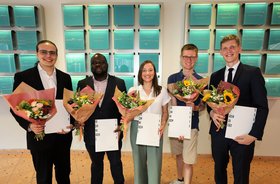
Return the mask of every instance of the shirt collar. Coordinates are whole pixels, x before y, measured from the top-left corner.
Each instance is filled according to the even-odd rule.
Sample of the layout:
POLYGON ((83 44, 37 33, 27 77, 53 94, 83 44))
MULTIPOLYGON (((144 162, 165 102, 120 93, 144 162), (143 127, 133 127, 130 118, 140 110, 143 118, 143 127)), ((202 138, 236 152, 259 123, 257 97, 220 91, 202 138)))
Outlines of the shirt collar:
POLYGON ((54 70, 51 76, 49 76, 45 70, 40 66, 40 64, 37 65, 37 66, 39 73, 41 73, 49 77, 55 77, 56 75, 56 70, 54 67, 54 70))
POLYGON ((226 65, 226 70, 227 72, 229 68, 233 68, 234 70, 232 71, 236 71, 240 63, 240 61, 238 61, 238 62, 231 67, 230 67, 226 65))

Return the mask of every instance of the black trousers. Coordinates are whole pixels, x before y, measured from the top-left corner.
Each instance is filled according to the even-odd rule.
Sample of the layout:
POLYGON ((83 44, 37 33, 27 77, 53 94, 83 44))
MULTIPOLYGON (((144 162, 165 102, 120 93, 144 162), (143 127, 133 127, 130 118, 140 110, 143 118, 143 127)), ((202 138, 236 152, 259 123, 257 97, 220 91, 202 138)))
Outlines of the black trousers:
POLYGON ((87 145, 86 143, 86 148, 88 152, 92 162, 91 165, 91 184, 101 184, 103 183, 103 179, 104 161, 103 163, 105 153, 106 153, 110 164, 111 175, 112 175, 114 182, 114 184, 124 184, 124 180, 123 169, 121 158, 121 141, 119 141, 119 150, 117 151, 97 152, 95 152, 95 145, 87 145))
POLYGON ((215 180, 216 184, 228 184, 227 177, 227 166, 230 158, 229 154, 231 155, 233 171, 234 179, 234 184, 249 184, 250 165, 254 155, 255 141, 249 145, 242 145, 231 139, 225 138, 225 129, 221 129, 219 133, 215 133, 215 134, 211 136, 211 140, 212 156, 215 163, 214 167, 215 171, 215 180))
POLYGON ((66 148, 62 146, 54 146, 50 148, 45 150, 30 150, 32 156, 34 167, 36 171, 36 176, 37 184, 51 184, 52 182, 52 176, 53 166, 55 166, 55 176, 57 183, 58 184, 70 184, 70 176, 69 176, 71 171, 70 160, 70 147, 66 148))

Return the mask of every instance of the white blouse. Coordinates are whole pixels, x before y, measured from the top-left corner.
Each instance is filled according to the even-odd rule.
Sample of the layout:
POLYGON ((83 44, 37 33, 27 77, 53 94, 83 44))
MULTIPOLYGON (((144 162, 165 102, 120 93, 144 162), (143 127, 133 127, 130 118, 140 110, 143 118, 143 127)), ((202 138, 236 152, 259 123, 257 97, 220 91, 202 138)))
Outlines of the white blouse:
POLYGON ((151 92, 148 96, 144 90, 142 85, 140 85, 136 87, 131 87, 128 92, 129 93, 136 90, 139 91, 140 95, 140 99, 143 100, 154 100, 154 102, 150 105, 146 111, 147 112, 157 114, 162 114, 162 106, 166 105, 171 99, 171 97, 169 96, 166 88, 162 87, 161 93, 156 97, 155 97, 153 93, 154 93, 154 88, 152 88, 151 92))

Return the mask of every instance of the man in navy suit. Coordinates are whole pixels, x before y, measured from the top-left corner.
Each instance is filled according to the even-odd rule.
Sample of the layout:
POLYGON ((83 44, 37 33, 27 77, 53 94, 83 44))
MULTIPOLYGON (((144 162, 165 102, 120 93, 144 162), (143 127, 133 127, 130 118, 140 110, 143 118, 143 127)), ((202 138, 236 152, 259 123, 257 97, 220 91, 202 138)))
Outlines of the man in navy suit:
POLYGON ((240 96, 236 105, 253 107, 257 108, 256 118, 251 130, 248 134, 237 136, 234 140, 225 138, 226 125, 223 129, 220 129, 221 125, 219 122, 225 122, 226 124, 227 117, 216 113, 208 107, 208 111, 212 120, 210 129, 212 154, 215 164, 215 182, 218 184, 227 184, 227 167, 229 160, 229 153, 231 154, 234 178, 234 184, 248 184, 249 182, 250 164, 254 155, 255 140, 261 140, 263 135, 268 113, 267 92, 265 86, 265 81, 259 68, 243 64, 239 60, 239 55, 241 51, 240 39, 235 35, 228 35, 223 38, 221 42, 220 52, 226 63, 225 67, 215 72, 211 75, 210 84, 216 87, 221 80, 231 82, 229 78, 232 78, 232 83, 240 89, 240 96), (232 75, 228 77, 229 68, 232 68, 232 75))
POLYGON ((95 120, 100 119, 117 119, 120 126, 121 113, 120 114, 116 105, 112 98, 114 95, 116 85, 120 91, 126 91, 124 80, 108 74, 108 64, 106 59, 103 54, 97 53, 91 59, 91 70, 94 76, 89 76, 82 80, 78 82, 78 89, 82 89, 88 85, 97 92, 104 94, 103 98, 89 119, 85 122, 84 131, 84 139, 87 150, 90 156, 92 162, 91 167, 91 184, 103 184, 103 176, 104 164, 103 162, 105 153, 106 153, 110 163, 110 167, 112 176, 115 184, 124 184, 123 168, 121 158, 122 134, 119 135, 119 150, 115 151, 100 152, 96 152, 95 147, 95 120))
MULTIPOLYGON (((55 176, 58 184, 70 184, 70 177, 69 177, 71 169, 70 164, 70 150, 72 139, 72 133, 62 131, 58 133, 46 134, 42 140, 38 141, 34 138, 36 133, 37 134, 41 133, 44 129, 44 125, 35 125, 16 115, 11 111, 19 125, 27 131, 27 146, 31 153, 34 167, 36 171, 36 176, 37 184, 52 184, 52 178, 53 164, 55 167, 55 176)), ((71 76, 55 68, 55 64, 57 60, 57 48, 55 44, 48 40, 43 40, 38 42, 36 48, 38 62, 35 67, 26 70, 15 74, 13 89, 15 90, 21 82, 25 82, 36 90, 42 90, 51 88, 55 88, 56 94, 56 99, 63 99, 63 89, 66 88, 72 90, 71 76)))

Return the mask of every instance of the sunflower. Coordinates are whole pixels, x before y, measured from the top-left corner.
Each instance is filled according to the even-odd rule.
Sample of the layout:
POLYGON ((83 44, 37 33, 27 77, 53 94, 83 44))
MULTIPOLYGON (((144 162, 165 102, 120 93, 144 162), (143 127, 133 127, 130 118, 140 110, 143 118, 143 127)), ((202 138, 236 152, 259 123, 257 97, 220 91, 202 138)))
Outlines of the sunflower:
POLYGON ((224 98, 224 102, 227 104, 229 104, 233 102, 234 101, 234 97, 233 93, 230 92, 225 90, 223 94, 224 98))
POLYGON ((189 80, 184 80, 184 85, 186 86, 190 86, 191 85, 191 81, 189 80))
POLYGON ((210 92, 209 94, 208 92, 207 95, 206 93, 202 99, 202 101, 206 102, 211 96, 210 92))

